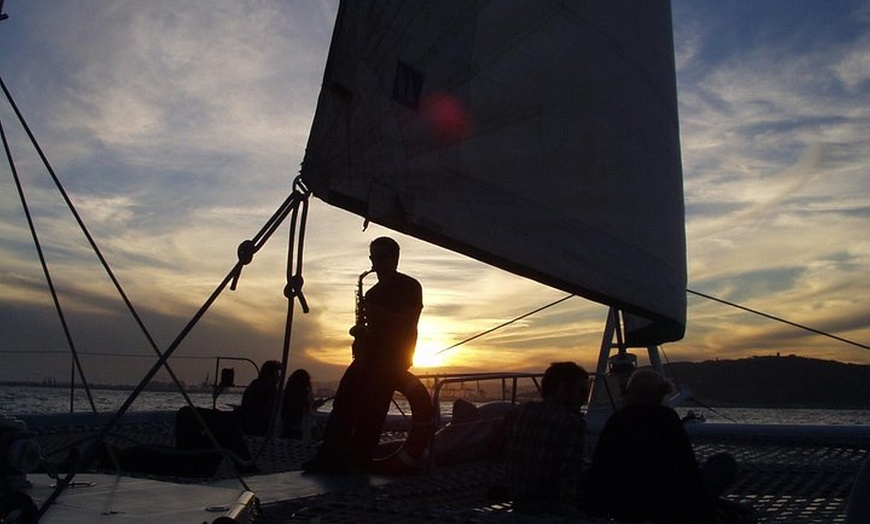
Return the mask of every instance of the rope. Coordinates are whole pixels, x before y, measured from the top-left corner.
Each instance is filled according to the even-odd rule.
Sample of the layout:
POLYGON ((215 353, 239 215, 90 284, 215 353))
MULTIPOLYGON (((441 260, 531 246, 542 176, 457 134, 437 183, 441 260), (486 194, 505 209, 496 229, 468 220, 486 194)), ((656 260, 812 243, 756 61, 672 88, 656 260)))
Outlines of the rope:
MULTIPOLYGON (((244 264, 240 259, 224 278, 193 317, 152 367, 145 375, 121 407, 117 410, 98 436, 93 446, 86 451, 80 464, 88 463, 95 455, 98 443, 103 441, 106 436, 126 412, 138 396, 160 369, 166 366, 166 362, 219 296, 232 280, 237 279, 244 264)), ((299 202, 304 196, 294 191, 282 204, 275 213, 252 240, 255 252, 259 250, 277 228, 280 223, 299 202)), ((77 467, 72 469, 64 479, 58 481, 55 490, 45 501, 40 510, 41 516, 69 484, 77 471, 77 467)), ((239 480, 245 489, 249 488, 240 475, 239 480)), ((208 433, 208 428, 202 420, 198 420, 208 433)), ((194 410, 198 419, 200 415, 194 410)))
MULTIPOLYGON (((189 406, 195 407, 168 363, 168 359, 228 284, 232 281, 232 290, 237 285, 243 266, 251 262, 255 253, 262 247, 292 210, 295 215, 299 202, 304 202, 303 223, 307 214, 307 189, 299 182, 295 184, 294 191, 283 203, 253 239, 242 242, 237 251, 238 261, 230 272, 164 353, 160 351, 104 257, 49 162, 2 79, 0 85, 26 133, 79 226, 107 273, 110 279, 157 355, 158 360, 98 435, 93 444, 63 479, 58 479, 55 490, 44 502, 39 511, 40 517, 70 483, 80 467, 94 457, 97 448, 161 367, 167 370, 189 406)), ((0 126, 5 149, 41 261, 78 370, 86 389, 93 412, 96 408, 61 308, 23 191, 5 133, 0 126)), ((307 313, 307 306, 301 293, 301 251, 299 257, 299 269, 290 281, 290 294, 300 298, 307 313)), ((194 415, 212 442, 217 446, 217 439, 195 408, 194 415)), ((239 476, 240 483, 248 490, 246 482, 239 476)))
MULTIPOLYGON (((92 412, 97 411, 82 365, 55 287, 50 272, 32 216, 4 128, 0 120, 0 133, 7 159, 22 205, 48 287, 73 359, 75 369, 79 375, 85 390, 92 412)), ((20 114, 11 96, 0 76, 0 84, 7 98, 17 114, 21 118, 20 114)), ((73 396, 71 392, 70 399, 70 405, 71 411, 73 406, 73 396)), ((29 129, 23 121, 27 134, 32 137, 29 129)))
POLYGON ((280 225, 296 207, 300 199, 307 198, 307 194, 303 194, 298 191, 298 188, 294 188, 294 190, 279 207, 253 239, 249 239, 242 242, 237 249, 238 262, 230 274, 231 281, 230 286, 230 290, 236 290, 238 282, 240 278, 243 267, 248 264, 253 260, 253 256, 258 252, 280 225))
POLYGON ((293 184, 294 189, 293 194, 298 195, 297 205, 293 205, 289 231, 286 274, 287 282, 284 289, 284 295, 288 300, 284 337, 282 347, 281 369, 276 394, 266 431, 266 437, 259 449, 254 453, 255 461, 260 458, 275 435, 276 423, 283 404, 284 388, 287 378, 287 367, 289 362, 290 348, 295 307, 295 299, 299 300, 303 313, 309 313, 309 307, 302 291, 304 280, 302 276, 303 250, 309 202, 310 192, 302 181, 301 176, 297 176, 293 184))
MULTIPOLYGON (((232 280, 237 278, 244 264, 240 259, 216 288, 193 317, 177 336, 167 349, 142 379, 121 407, 117 410, 98 436, 93 446, 86 451, 80 464, 88 463, 95 455, 98 443, 102 442, 158 371, 165 366, 166 362, 219 296, 232 280)), ((254 238, 254 252, 258 251, 276 229, 281 222, 305 195, 301 195, 294 190, 285 200, 254 238)), ((40 516, 45 512, 69 484, 79 468, 73 467, 64 479, 59 479, 55 489, 44 502, 40 509, 40 516)), ((239 480, 245 489, 250 488, 240 475, 239 480)), ((204 421, 198 420, 207 432, 209 430, 204 421)), ((199 414, 194 410, 199 420, 199 414)))
MULTIPOLYGON (((0 77, 0 84, 9 102, 47 171, 97 258, 133 318, 154 352, 160 358, 161 353, 153 337, 127 295, 80 215, 34 135, 2 79, 0 77)), ((80 364, 70 336, 67 330, 63 314, 60 308, 59 302, 55 299, 60 317, 69 341, 74 358, 93 411, 96 412, 89 388, 85 378, 83 369, 80 364)), ((167 362, 164 367, 175 384, 187 404, 193 407, 193 402, 187 394, 181 382, 167 362)), ((32 221, 28 217, 36 244, 39 251, 39 243, 32 225, 32 221)), ((45 265, 47 280, 54 296, 53 287, 45 265)), ((10 160, 14 173, 14 165, 11 161, 11 153, 8 153, 10 160)), ((71 392, 70 412, 73 409, 71 392)), ((23 190, 19 190, 23 200, 23 190)), ((16 174, 16 184, 18 179, 16 174)))
POLYGON ((864 349, 870 350, 870 346, 863 344, 813 328, 794 322, 744 306, 689 289, 686 292, 748 312, 776 321, 786 324, 817 334, 848 344, 864 349))
MULTIPOLYGON (((727 305, 773 320, 793 326, 814 333, 828 337, 838 341, 864 349, 870 349, 870 346, 838 336, 813 328, 753 309, 709 295, 686 288, 687 293, 692 294, 727 305)), ((576 295, 568 295, 564 297, 482 332, 442 349, 435 353, 437 355, 445 352, 501 329, 513 323, 563 302, 576 295)))
POLYGON ((525 318, 559 304, 575 296, 576 295, 570 294, 566 296, 517 317, 473 336, 456 343, 435 353, 436 355, 440 354, 498 330, 525 318))
MULTIPOLYGON (((698 399, 693 395, 688 395, 686 397, 697 405, 710 411, 733 423, 738 423, 738 421, 724 413, 710 406, 698 399)), ((659 350, 664 358, 667 365, 670 366, 671 364, 667 355, 662 346, 659 346, 659 350)), ((677 386, 680 385, 678 380, 672 369, 668 369, 669 373, 677 386)))
MULTIPOLYGON (((2 79, 0 76, 0 84, 9 103, 26 133, 67 206, 112 283, 153 350, 158 357, 158 366, 165 368, 187 405, 193 408, 194 415, 213 444, 218 447, 217 440, 196 409, 192 400, 166 359, 161 353, 156 343, 99 248, 34 135, 2 79)), ((4 134, 4 144, 19 191, 49 286, 78 371, 84 386, 93 412, 97 411, 79 359, 77 350, 70 334, 47 267, 26 202, 14 162, 4 134)), ((80 466, 92 457, 82 456, 80 461, 72 469, 66 479, 57 483, 59 491, 67 486, 80 466)), ((120 417, 121 411, 118 416, 112 420, 94 442, 91 451, 95 451, 120 417)), ((40 511, 40 515, 46 510, 56 495, 52 495, 40 511)), ((73 395, 71 389, 70 410, 73 411, 73 395)), ((140 392, 134 391, 130 404, 140 392)), ((143 382, 143 386, 150 382, 150 378, 143 382)))

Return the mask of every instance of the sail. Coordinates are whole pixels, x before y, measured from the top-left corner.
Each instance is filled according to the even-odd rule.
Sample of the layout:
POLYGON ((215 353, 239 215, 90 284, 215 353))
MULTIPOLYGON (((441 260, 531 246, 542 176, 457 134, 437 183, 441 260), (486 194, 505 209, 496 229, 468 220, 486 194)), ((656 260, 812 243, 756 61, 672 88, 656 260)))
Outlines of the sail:
POLYGON ((318 198, 380 224, 540 282, 629 312, 628 344, 647 345, 680 339, 684 333, 686 300, 686 262, 683 195, 670 4, 662 1, 571 1, 374 0, 341 2, 321 91, 302 169, 302 179, 318 198))

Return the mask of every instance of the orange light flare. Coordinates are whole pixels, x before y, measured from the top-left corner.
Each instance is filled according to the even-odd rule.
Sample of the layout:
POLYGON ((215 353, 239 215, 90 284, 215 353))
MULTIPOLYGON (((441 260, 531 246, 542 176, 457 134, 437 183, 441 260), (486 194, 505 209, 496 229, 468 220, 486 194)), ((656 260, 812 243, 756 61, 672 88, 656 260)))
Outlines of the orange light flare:
POLYGON ((418 369, 421 368, 436 368, 450 365, 451 361, 448 352, 438 353, 446 347, 443 343, 436 340, 427 340, 423 339, 418 341, 413 360, 413 367, 418 369))
POLYGON ((428 95, 421 103, 421 113, 425 121, 431 125, 437 135, 444 138, 455 139, 464 138, 470 133, 471 123, 468 113, 460 100, 451 94, 438 94, 428 95))
POLYGON ((450 332, 438 321, 426 320, 422 320, 418 326, 418 337, 413 362, 414 368, 435 368, 448 366, 456 364, 456 360, 452 355, 452 351, 442 351, 450 345, 449 341, 445 341, 445 334, 450 332))

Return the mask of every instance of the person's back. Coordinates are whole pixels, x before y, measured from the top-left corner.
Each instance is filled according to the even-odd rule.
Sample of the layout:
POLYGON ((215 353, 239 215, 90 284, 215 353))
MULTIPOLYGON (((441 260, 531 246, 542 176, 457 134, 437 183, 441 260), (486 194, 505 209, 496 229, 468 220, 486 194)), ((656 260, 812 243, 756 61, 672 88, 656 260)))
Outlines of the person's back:
POLYGON ((672 409, 660 404, 670 387, 660 376, 648 374, 641 370, 633 375, 626 393, 626 406, 612 414, 605 425, 597 443, 589 476, 589 504, 593 513, 613 516, 625 521, 637 521, 652 520, 657 523, 682 523, 701 524, 713 521, 712 506, 704 487, 701 473, 688 436, 677 413, 672 409))
POLYGON ((556 404, 544 402, 530 402, 517 407, 508 418, 505 446, 507 485, 518 511, 526 513, 563 513, 566 508, 576 505, 580 472, 582 468, 584 437, 586 425, 582 413, 570 411, 556 404))
POLYGON ((598 513, 606 513, 627 521, 653 520, 667 522, 705 522, 710 517, 699 469, 690 442, 677 413, 670 408, 659 405, 629 405, 614 413, 608 421, 597 445, 590 473, 590 502, 598 513))
POLYGON ((250 435, 264 436, 267 432, 277 393, 277 384, 280 379, 280 363, 276 361, 267 361, 263 365, 257 378, 252 381, 244 392, 240 409, 240 420, 243 431, 250 435))
POLYGON ((577 510, 579 483, 582 468, 586 426, 585 419, 580 409, 586 397, 588 374, 576 364, 565 362, 551 365, 546 372, 542 383, 543 401, 526 403, 515 408, 506 418, 504 450, 507 490, 514 501, 515 509, 522 513, 548 513, 565 514, 577 510))
POLYGON ((311 381, 309 373, 303 369, 298 369, 292 373, 287 382, 282 405, 282 421, 283 427, 282 436, 289 438, 297 438, 307 440, 311 439, 311 419, 313 408, 313 399, 311 387, 311 381))

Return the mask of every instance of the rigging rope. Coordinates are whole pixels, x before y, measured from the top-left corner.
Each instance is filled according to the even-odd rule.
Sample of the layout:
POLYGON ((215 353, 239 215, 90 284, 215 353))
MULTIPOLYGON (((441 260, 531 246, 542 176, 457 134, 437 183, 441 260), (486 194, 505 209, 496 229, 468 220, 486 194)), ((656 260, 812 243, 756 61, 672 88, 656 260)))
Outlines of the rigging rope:
MULTIPOLYGON (((162 353, 127 296, 75 207, 4 83, 0 76, 0 85, 8 101, 66 204, 125 304, 158 357, 158 360, 95 438, 92 445, 64 478, 58 478, 55 489, 40 507, 39 516, 43 515, 61 493, 70 483, 80 467, 90 461, 96 454, 97 448, 159 370, 165 368, 183 396, 188 406, 194 407, 193 402, 169 365, 167 360, 228 284, 232 283, 231 289, 235 289, 243 267, 252 261, 254 255, 266 242, 289 214, 293 212, 295 225, 299 204, 303 203, 303 224, 307 215, 308 189, 298 180, 294 185, 294 190, 253 239, 242 242, 237 251, 238 262, 166 351, 162 353)), ((87 393, 93 412, 96 410, 78 355, 63 314, 23 191, 5 132, 0 123, 0 130, 9 163, 19 192, 43 268, 76 365, 87 393)), ((299 298, 304 311, 308 312, 308 306, 302 294, 301 260, 302 256, 300 248, 297 270, 289 280, 285 293, 290 299, 299 298)), ((197 410, 192 409, 194 416, 215 447, 221 449, 214 435, 197 410)), ((249 488, 239 473, 238 478, 243 486, 249 488)), ((305 235, 300 232, 300 245, 305 235)))
MULTIPOLYGON (((39 510, 40 518, 71 482, 81 466, 89 462, 96 454, 97 448, 159 370, 165 368, 177 386, 188 406, 195 406, 168 363, 168 359, 229 283, 234 290, 237 285, 243 267, 251 262, 255 253, 262 247, 289 214, 293 211, 294 231, 300 203, 302 204, 302 224, 299 236, 300 246, 304 238, 304 224, 307 214, 308 189, 297 178, 293 191, 253 239, 242 242, 237 251, 238 261, 230 272, 164 353, 160 351, 120 284, 75 207, 0 76, 0 86, 59 192, 119 294, 157 355, 158 360, 95 438, 91 446, 63 478, 58 478, 55 489, 43 503, 39 510)), ((0 130, 6 152, 44 270, 76 364, 93 410, 96 410, 77 352, 62 312, 41 247, 5 133, 0 124, 0 130)), ((308 307, 301 289, 303 282, 301 274, 302 254, 300 247, 296 271, 289 277, 285 294, 291 301, 291 311, 287 318, 292 319, 292 298, 299 298, 304 312, 308 312, 308 307)), ((214 435, 197 410, 192 409, 194 416, 212 443, 224 452, 214 435)), ((245 489, 250 489, 239 473, 238 478, 245 489)), ((284 365, 285 369, 289 347, 285 351, 284 365)), ((292 268, 292 255, 289 262, 292 268)), ((289 343, 289 327, 287 339, 289 343)))
POLYGON ((289 230, 288 248, 286 274, 287 283, 284 289, 284 295, 288 300, 285 328, 282 350, 281 367, 276 395, 267 427, 265 440, 261 444, 259 450, 254 453, 255 460, 262 456, 275 434, 275 426, 281 409, 283 405, 284 387, 286 383, 295 306, 295 299, 299 300, 303 313, 309 313, 308 303, 302 291, 304 280, 302 276, 304 237, 306 230, 310 191, 302 180, 301 176, 297 176, 293 184, 294 190, 293 194, 301 195, 298 205, 293 206, 289 230))
MULTIPOLYGON (((11 107, 14 111, 22 127, 79 227, 128 310, 158 358, 158 364, 165 369, 188 406, 195 408, 193 401, 186 391, 182 383, 160 351, 155 341, 121 285, 76 208, 13 98, 5 83, 0 76, 0 85, 11 107)), ((26 201, 4 132, 3 139, 9 161, 28 219, 34 239, 52 296, 78 370, 93 412, 97 410, 79 358, 79 353, 75 347, 49 273, 26 201)), ((209 439, 215 447, 221 448, 212 432, 196 409, 192 409, 193 414, 209 439)), ((98 435, 92 445, 92 451, 96 449, 123 413, 121 411, 116 418, 110 421, 104 431, 98 435)), ((78 464, 73 467, 65 480, 58 483, 58 490, 63 489, 73 477, 77 469, 86 462, 84 455, 78 464)), ((73 412, 73 389, 70 391, 70 411, 73 412)), ((40 516, 51 503, 46 502, 40 511, 40 516)), ((134 391, 130 403, 140 394, 134 391)), ((239 474, 239 479, 244 483, 239 474)))
POLYGON ((748 312, 798 328, 817 334, 848 344, 865 349, 870 349, 870 346, 863 344, 819 330, 769 314, 719 298, 689 289, 686 289, 688 293, 692 294, 748 312))
MULTIPOLYGON (((733 423, 738 423, 738 421, 724 413, 710 406, 704 402, 696 398, 693 393, 689 392, 680 385, 680 382, 673 372, 673 368, 669 368, 668 372, 674 381, 676 385, 680 387, 680 391, 688 393, 687 398, 699 406, 704 408, 733 423)), ((667 355, 663 347, 659 346, 659 350, 667 363, 670 367, 671 364, 667 355)))
POLYGON ((440 354, 498 330, 530 316, 566 301, 577 295, 570 294, 566 296, 517 317, 485 331, 456 343, 435 353, 436 355, 440 354))
MULTIPOLYGON (((158 371, 165 366, 166 362, 219 296, 229 285, 231 281, 238 279, 241 269, 245 264, 243 260, 239 260, 224 278, 189 322, 181 331, 159 359, 143 377, 124 403, 113 415, 97 436, 95 442, 102 442, 158 371)), ((286 198, 279 208, 261 229, 252 241, 254 248, 254 253, 259 250, 276 230, 280 223, 301 200, 307 199, 308 195, 299 193, 298 188, 286 198)), ((70 483, 77 471, 74 466, 66 477, 58 480, 56 487, 40 508, 40 516, 45 512, 70 483)), ((86 463, 96 455, 96 443, 85 452, 80 464, 86 463)), ((238 479, 246 490, 250 488, 240 475, 238 479)), ((204 429, 208 431, 207 424, 204 429)))
MULTIPOLYGON (((56 290, 29 207, 26 197, 3 125, 0 120, 0 133, 7 159, 23 208, 46 281, 68 345, 73 359, 75 370, 77 370, 85 390, 87 399, 90 405, 92 412, 96 413, 97 409, 88 383, 82 367, 78 352, 73 339, 56 290)), ((0 85, 9 98, 8 90, 0 77, 0 85)), ((71 391, 70 398, 70 408, 72 411, 74 399, 71 391)), ((73 383, 75 375, 73 374, 73 383)))
MULTIPOLYGON (((686 288, 687 293, 693 294, 714 301, 740 309, 760 316, 786 324, 848 344, 865 349, 870 349, 870 346, 835 335, 772 315, 709 295, 686 288)), ((479 338, 492 333, 507 326, 527 317, 554 306, 576 295, 571 294, 547 304, 487 330, 465 339, 450 346, 440 350, 435 353, 437 355, 465 344, 479 338)))

